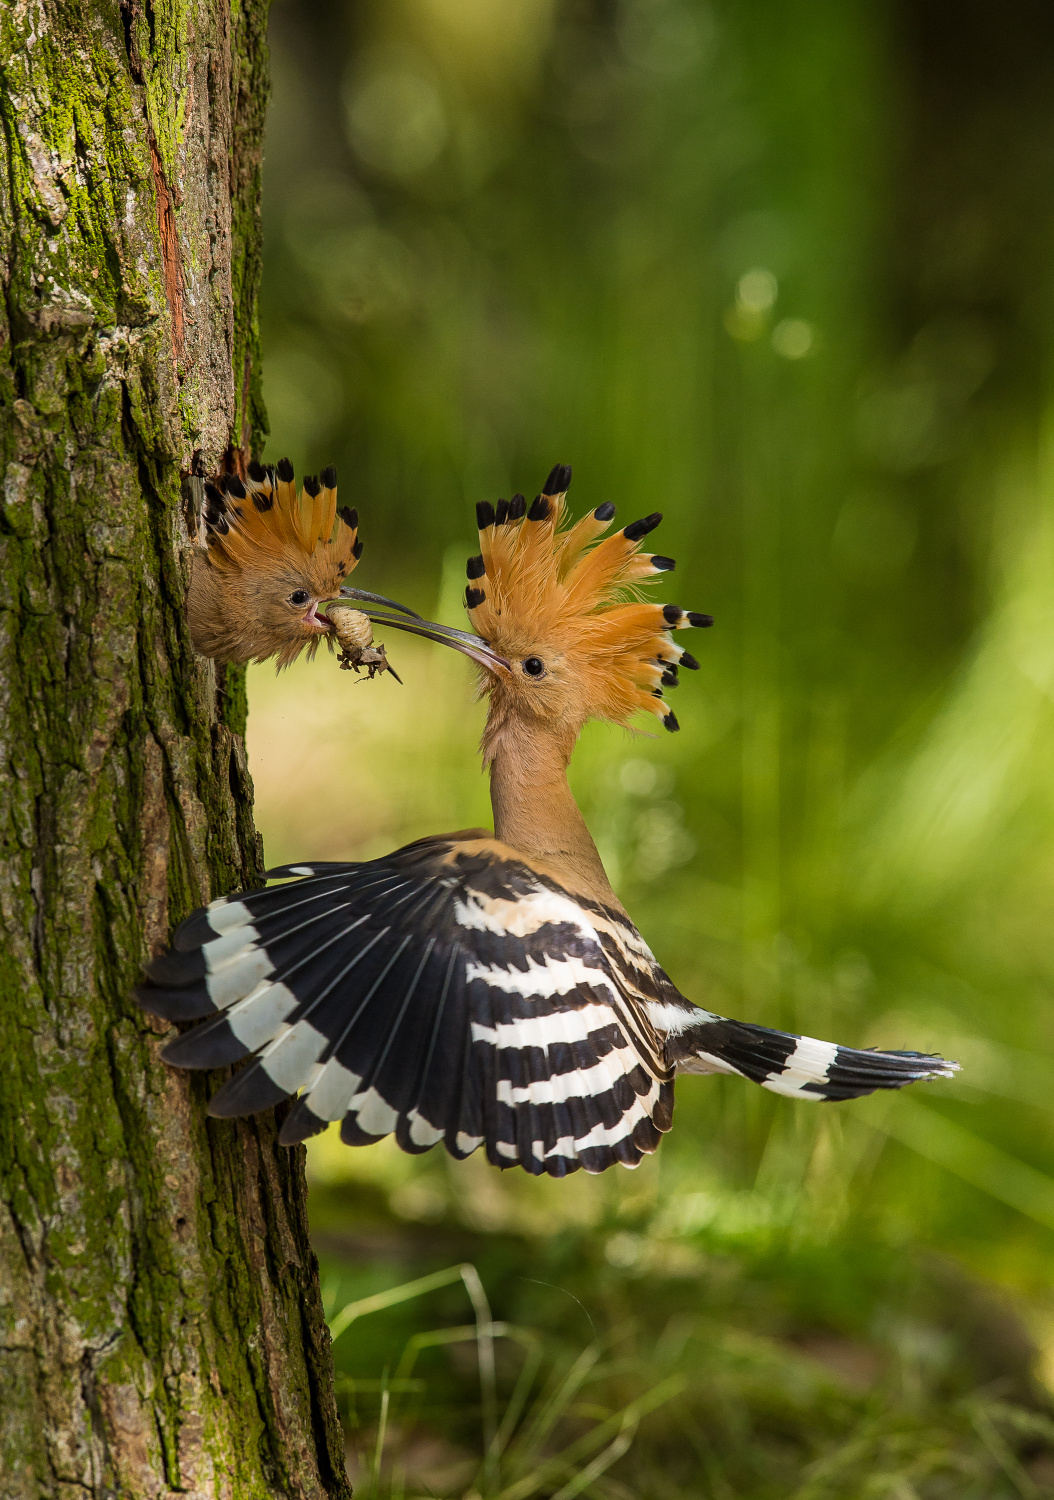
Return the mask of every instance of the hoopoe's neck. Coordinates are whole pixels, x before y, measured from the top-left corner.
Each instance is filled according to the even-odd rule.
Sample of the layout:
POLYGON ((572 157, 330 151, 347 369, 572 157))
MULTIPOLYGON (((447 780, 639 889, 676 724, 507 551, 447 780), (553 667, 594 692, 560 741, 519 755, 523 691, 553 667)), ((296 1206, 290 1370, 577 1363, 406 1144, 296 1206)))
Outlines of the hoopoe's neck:
POLYGON ((575 741, 513 719, 506 721, 491 742, 491 795, 496 838, 526 856, 547 864, 573 891, 622 910, 609 883, 594 842, 567 782, 566 770, 575 741))

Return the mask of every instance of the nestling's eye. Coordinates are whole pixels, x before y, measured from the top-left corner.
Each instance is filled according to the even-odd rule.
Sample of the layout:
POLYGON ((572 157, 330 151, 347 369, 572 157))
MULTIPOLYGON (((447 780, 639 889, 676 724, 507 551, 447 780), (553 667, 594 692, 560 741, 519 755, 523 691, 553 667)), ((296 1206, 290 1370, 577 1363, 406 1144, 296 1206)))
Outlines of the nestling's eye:
POLYGON ((523 670, 527 675, 535 678, 539 678, 545 674, 545 669, 544 664, 540 658, 533 656, 525 659, 522 664, 523 670))
POLYGON ((307 603, 310 597, 309 592, 303 589, 298 589, 288 597, 288 602, 295 606, 301 606, 307 603))

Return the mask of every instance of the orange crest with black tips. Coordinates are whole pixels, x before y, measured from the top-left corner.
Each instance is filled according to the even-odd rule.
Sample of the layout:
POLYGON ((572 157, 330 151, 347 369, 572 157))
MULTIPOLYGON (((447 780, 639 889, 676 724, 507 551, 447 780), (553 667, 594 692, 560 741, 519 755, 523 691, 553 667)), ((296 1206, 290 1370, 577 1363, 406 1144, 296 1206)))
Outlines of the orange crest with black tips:
POLYGON ((516 704, 531 712, 532 695, 523 686, 524 677, 539 685, 537 716, 560 716, 574 731, 590 718, 604 718, 624 725, 638 709, 657 715, 669 730, 679 728, 662 689, 676 685, 678 666, 697 667, 695 659, 672 641, 673 629, 711 625, 711 618, 673 605, 644 602, 639 587, 674 568, 673 559, 641 551, 641 541, 663 518, 656 512, 601 540, 616 512, 613 504, 602 505, 572 525, 567 524, 565 496, 572 472, 565 466, 555 467, 542 492, 529 507, 523 496, 476 506, 481 553, 469 560, 466 605, 474 629, 511 668, 509 679, 489 674, 483 686, 496 699, 516 694, 516 704), (549 676, 562 686, 560 692, 546 690, 543 679, 549 676))
POLYGON ((332 646, 332 633, 315 608, 319 603, 339 597, 341 587, 355 567, 362 550, 355 510, 337 505, 336 474, 330 467, 319 477, 306 478, 298 495, 291 463, 284 459, 275 469, 251 463, 246 484, 232 475, 206 487, 205 519, 208 548, 195 554, 187 608, 195 648, 200 654, 235 663, 276 657, 278 669, 291 663, 305 648, 312 657, 323 638, 332 646))

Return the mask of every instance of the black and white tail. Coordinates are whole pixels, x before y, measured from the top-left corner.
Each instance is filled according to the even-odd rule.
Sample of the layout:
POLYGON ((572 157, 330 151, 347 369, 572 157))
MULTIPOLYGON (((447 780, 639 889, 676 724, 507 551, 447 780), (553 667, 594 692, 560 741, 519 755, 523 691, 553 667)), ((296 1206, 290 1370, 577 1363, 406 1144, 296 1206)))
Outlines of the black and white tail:
POLYGON ((783 1096, 810 1101, 843 1101, 933 1078, 954 1076, 959 1065, 933 1055, 916 1052, 857 1049, 708 1014, 705 1019, 690 1018, 685 1026, 668 1034, 666 1052, 679 1073, 723 1073, 741 1076, 783 1096))
POLYGON ((799 1098, 842 1099, 954 1072, 955 1065, 923 1054, 861 1052, 713 1016, 680 996, 624 914, 575 897, 485 834, 427 839, 371 863, 286 866, 270 873, 284 884, 221 899, 187 919, 175 933, 173 949, 154 959, 137 994, 146 1010, 172 1021, 201 1023, 168 1044, 163 1055, 175 1067, 211 1069, 246 1062, 211 1098, 211 1114, 246 1115, 299 1095, 281 1127, 281 1141, 292 1145, 338 1119, 347 1144, 367 1144, 393 1132, 404 1151, 421 1152, 440 1142, 457 1158, 482 1147, 493 1164, 553 1175, 637 1165, 671 1126, 675 1071, 735 1072, 770 1089, 799 1098))

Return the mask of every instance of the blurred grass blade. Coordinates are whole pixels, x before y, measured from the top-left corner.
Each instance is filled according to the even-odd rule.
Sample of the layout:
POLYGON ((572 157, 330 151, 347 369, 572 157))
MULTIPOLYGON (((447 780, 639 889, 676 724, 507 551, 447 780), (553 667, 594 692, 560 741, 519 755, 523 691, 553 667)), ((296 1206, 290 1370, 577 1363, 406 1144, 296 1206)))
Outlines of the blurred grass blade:
POLYGON ((419 1393, 427 1388, 427 1383, 422 1379, 384 1379, 357 1377, 338 1375, 335 1379, 335 1387, 338 1393, 363 1394, 382 1393, 386 1388, 390 1394, 405 1393, 419 1393))
POLYGON ((463 1278, 464 1266, 457 1265, 359 1300, 347 1303, 329 1323, 331 1341, 335 1342, 357 1318, 388 1308, 458 1281, 463 1278))
POLYGON ((474 1266, 465 1264, 462 1268, 462 1278, 475 1312, 477 1351, 481 1397, 481 1413, 484 1457, 483 1472, 485 1492, 489 1494, 494 1490, 497 1476, 495 1442, 497 1430, 497 1390, 494 1351, 494 1336, 491 1311, 481 1280, 474 1266))
POLYGON ((622 1427, 614 1441, 571 1481, 552 1496, 550 1500, 572 1500, 587 1488, 628 1451, 636 1434, 639 1423, 639 1416, 627 1412, 623 1420, 622 1427))
MULTIPOLYGON (((475 1340, 478 1335, 477 1324, 455 1326, 438 1330, 433 1330, 414 1335, 408 1340, 393 1378, 393 1382, 407 1378, 416 1360, 417 1355, 422 1349, 475 1340)), ((501 1322, 490 1324, 491 1337, 506 1337, 510 1335, 509 1326, 501 1322)))
POLYGON ((387 1431, 387 1424, 390 1396, 386 1374, 383 1383, 379 1424, 373 1466, 371 1491, 375 1496, 379 1491, 382 1460, 387 1431))
MULTIPOLYGON (((502 1490, 496 1500, 527 1500, 586 1457, 591 1451, 610 1438, 615 1438, 631 1423, 635 1429, 643 1417, 682 1392, 686 1383, 683 1377, 675 1376, 667 1379, 575 1441, 555 1456, 542 1462, 532 1472, 502 1490)), ((554 1415, 550 1410, 551 1419, 547 1424, 546 1431, 566 1412, 570 1403, 569 1399, 554 1415)), ((561 1393, 569 1390, 570 1382, 568 1378, 561 1387, 561 1393)))
POLYGON ((1043 1500, 1044 1493, 1018 1461, 1008 1445, 997 1430, 990 1414, 982 1402, 968 1402, 966 1406, 974 1429, 996 1462, 1023 1500, 1043 1500))
POLYGON ((598 1344, 590 1344, 577 1358, 562 1381, 549 1399, 542 1402, 537 1415, 523 1436, 522 1446, 529 1450, 539 1448, 552 1427, 563 1413, 600 1358, 600 1350, 598 1344))
POLYGON ((499 1459, 508 1444, 520 1418, 542 1362, 543 1352, 540 1340, 535 1335, 526 1344, 526 1357, 495 1437, 494 1450, 499 1459))
POLYGON ((868 1119, 869 1124, 1045 1227, 1054 1229, 1054 1180, 909 1095, 900 1095, 880 1119, 868 1119))

